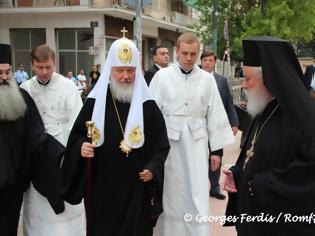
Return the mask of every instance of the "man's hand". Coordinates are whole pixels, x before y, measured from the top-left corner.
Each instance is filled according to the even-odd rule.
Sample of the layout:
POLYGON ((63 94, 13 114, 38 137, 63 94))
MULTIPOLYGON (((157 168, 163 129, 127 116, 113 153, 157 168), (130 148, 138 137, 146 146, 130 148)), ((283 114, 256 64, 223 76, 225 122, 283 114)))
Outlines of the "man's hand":
POLYGON ((237 126, 233 126, 235 127, 232 127, 232 131, 234 136, 236 135, 238 131, 238 127, 237 126))
POLYGON ((210 156, 211 164, 211 171, 216 171, 220 166, 221 161, 221 157, 217 155, 212 155, 210 156))
POLYGON ((139 173, 139 175, 140 179, 144 182, 151 181, 149 180, 153 179, 153 175, 151 171, 147 169, 144 169, 143 171, 139 173))
POLYGON ((81 156, 85 158, 93 158, 94 156, 94 149, 96 146, 95 144, 87 143, 89 142, 84 142, 81 147, 81 156))
POLYGON ((225 175, 224 184, 223 182, 224 190, 225 190, 231 193, 233 193, 237 192, 237 191, 234 179, 233 174, 231 170, 223 170, 223 172, 225 175))

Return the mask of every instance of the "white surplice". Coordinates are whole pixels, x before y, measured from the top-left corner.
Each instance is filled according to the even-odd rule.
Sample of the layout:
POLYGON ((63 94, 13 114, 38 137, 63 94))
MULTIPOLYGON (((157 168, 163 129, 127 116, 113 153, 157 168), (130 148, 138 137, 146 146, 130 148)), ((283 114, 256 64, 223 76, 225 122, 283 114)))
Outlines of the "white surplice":
MULTIPOLYGON (((46 131, 57 139, 61 144, 66 145, 73 124, 82 106, 82 101, 77 88, 72 81, 67 79, 59 74, 53 73, 52 77, 47 85, 40 84, 35 76, 21 85, 32 97, 40 113, 44 123, 46 131)), ((65 210, 63 213, 56 215, 50 205, 46 198, 36 191, 32 184, 24 196, 23 226, 24 236, 85 236, 86 225, 85 220, 85 213, 83 201, 80 205, 71 205, 65 202, 65 210)))
POLYGON ((176 235, 185 236, 210 236, 209 229, 210 225, 208 221, 203 222, 199 222, 201 216, 210 217, 211 215, 209 208, 209 187, 208 172, 209 144, 212 151, 214 151, 222 148, 226 145, 234 142, 234 137, 223 105, 214 79, 212 79, 210 73, 201 70, 196 64, 190 74, 183 74, 180 69, 178 64, 174 64, 158 71, 153 78, 150 85, 150 91, 162 112, 164 116, 171 148, 165 164, 165 170, 163 200, 163 205, 164 211, 159 218, 154 233, 155 236, 172 236, 176 235), (188 219, 185 220, 184 221, 185 214, 188 219))

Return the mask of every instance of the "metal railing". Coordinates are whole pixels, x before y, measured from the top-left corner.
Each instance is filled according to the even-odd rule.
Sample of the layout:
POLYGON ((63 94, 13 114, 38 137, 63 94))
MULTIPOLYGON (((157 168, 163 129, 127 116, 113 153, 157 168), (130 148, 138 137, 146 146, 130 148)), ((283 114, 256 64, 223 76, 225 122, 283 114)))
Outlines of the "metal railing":
POLYGON ((94 4, 94 0, 6 0, 0 0, 0 7, 45 7, 64 6, 91 6, 94 4))

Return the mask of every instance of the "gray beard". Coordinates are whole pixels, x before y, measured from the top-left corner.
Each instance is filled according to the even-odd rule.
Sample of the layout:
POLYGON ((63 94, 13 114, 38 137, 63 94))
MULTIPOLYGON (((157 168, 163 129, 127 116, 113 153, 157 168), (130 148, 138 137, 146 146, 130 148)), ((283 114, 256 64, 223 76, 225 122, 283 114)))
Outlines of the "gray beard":
POLYGON ((126 103, 131 103, 132 98, 133 94, 134 87, 134 83, 129 85, 130 86, 124 86, 122 85, 118 82, 115 79, 111 78, 110 83, 110 89, 112 94, 114 98, 121 102, 126 103))
POLYGON ((244 90, 246 95, 248 99, 246 109, 247 107, 247 111, 253 118, 257 115, 263 112, 265 108, 269 102, 268 98, 265 94, 261 93, 260 94, 257 88, 251 91, 245 90, 244 90))
POLYGON ((0 87, 0 120, 5 121, 13 121, 18 119, 19 118, 24 116, 27 107, 25 102, 14 79, 10 78, 12 79, 7 80, 5 84, 1 84, 0 87))

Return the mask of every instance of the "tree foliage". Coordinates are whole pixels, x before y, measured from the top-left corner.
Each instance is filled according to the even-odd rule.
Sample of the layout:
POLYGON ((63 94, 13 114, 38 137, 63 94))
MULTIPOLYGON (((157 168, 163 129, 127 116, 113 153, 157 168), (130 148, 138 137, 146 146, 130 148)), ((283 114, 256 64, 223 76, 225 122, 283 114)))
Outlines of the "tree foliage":
MULTIPOLYGON (((296 45, 300 42, 306 44, 310 42, 314 39, 315 25, 315 0, 254 0, 217 0, 218 8, 218 55, 222 54, 225 48, 226 41, 223 36, 223 29, 224 21, 228 21, 229 29, 229 33, 230 49, 233 59, 240 59, 242 54, 241 51, 241 42, 243 38, 261 35, 267 35, 287 39, 296 45)), ((212 5, 212 0, 195 0, 195 6, 201 13, 200 22, 194 27, 197 29, 205 44, 210 44, 211 39, 211 14, 204 16, 208 12, 212 5), (201 31, 205 28, 206 32, 201 31), (203 36, 204 34, 208 37, 203 36)))
POLYGON ((211 0, 198 0, 192 1, 186 0, 185 2, 187 5, 192 6, 199 11, 199 22, 191 26, 196 30, 197 34, 202 40, 202 41, 205 45, 209 45, 211 44, 213 39, 212 38, 211 34, 212 30, 212 23, 211 25, 212 19, 211 15, 212 11, 212 7, 211 0))

